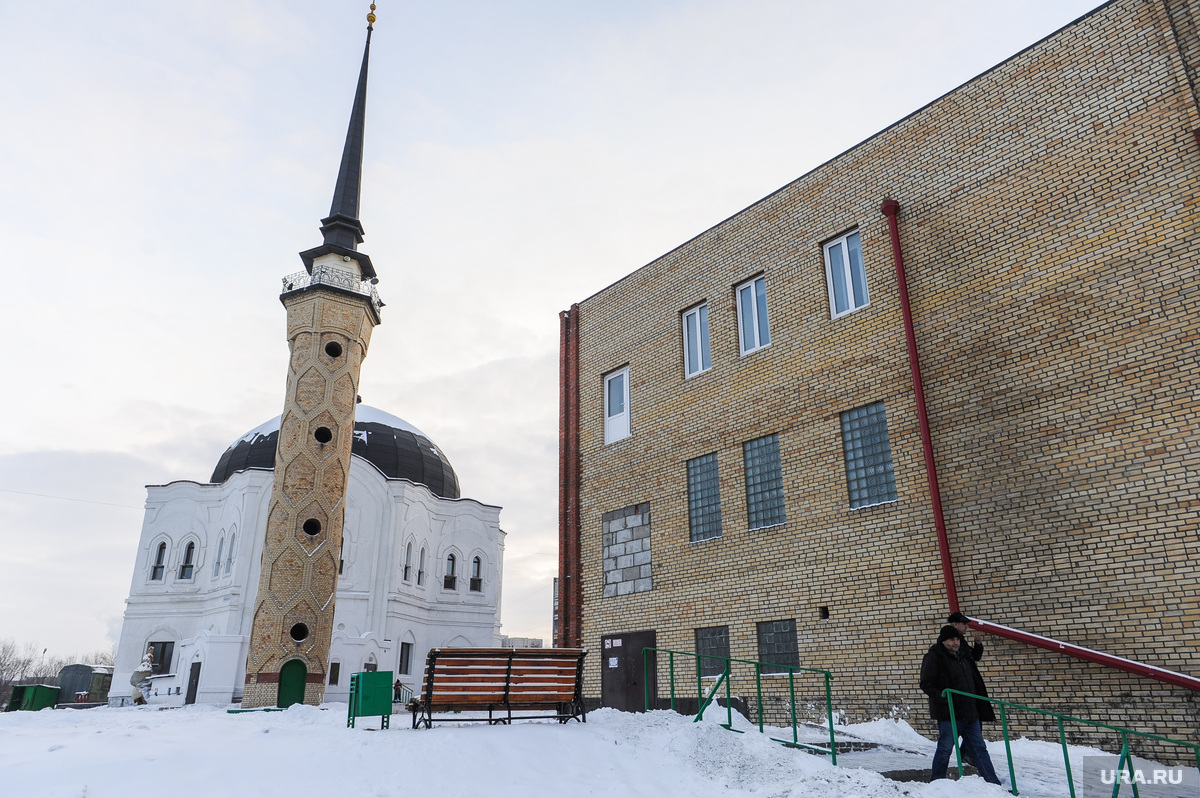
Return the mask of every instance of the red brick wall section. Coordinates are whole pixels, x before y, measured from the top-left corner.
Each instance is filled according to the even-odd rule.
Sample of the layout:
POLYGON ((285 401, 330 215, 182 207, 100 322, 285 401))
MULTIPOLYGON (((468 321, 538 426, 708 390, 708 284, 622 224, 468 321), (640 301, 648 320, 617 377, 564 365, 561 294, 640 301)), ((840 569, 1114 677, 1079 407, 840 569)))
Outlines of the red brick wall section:
POLYGON ((581 647, 581 600, 580 596, 579 519, 580 464, 579 442, 578 334, 579 305, 561 313, 560 356, 559 529, 559 636, 556 644, 562 647, 581 647))

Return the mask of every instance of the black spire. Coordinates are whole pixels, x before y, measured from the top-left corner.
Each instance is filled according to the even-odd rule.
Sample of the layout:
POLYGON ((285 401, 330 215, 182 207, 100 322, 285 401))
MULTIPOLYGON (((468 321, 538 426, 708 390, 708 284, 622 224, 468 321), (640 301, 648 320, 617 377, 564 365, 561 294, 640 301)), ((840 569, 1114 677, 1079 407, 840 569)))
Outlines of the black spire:
POLYGON ((361 185, 367 80, 371 35, 373 31, 374 14, 370 14, 365 47, 352 110, 329 215, 320 221, 324 244, 300 254, 310 272, 315 258, 328 253, 347 254, 353 253, 362 270, 364 279, 374 277, 375 273, 369 257, 356 252, 357 245, 362 242, 364 230, 358 218, 358 209, 361 191, 361 185))

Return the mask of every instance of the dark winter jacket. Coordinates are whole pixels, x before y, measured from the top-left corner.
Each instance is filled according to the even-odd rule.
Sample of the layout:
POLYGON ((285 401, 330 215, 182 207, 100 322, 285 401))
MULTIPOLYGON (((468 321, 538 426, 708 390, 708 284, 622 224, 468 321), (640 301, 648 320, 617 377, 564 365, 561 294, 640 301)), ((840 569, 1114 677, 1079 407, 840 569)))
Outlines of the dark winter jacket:
MULTIPOLYGON (((986 687, 976 663, 983 658, 983 643, 977 640, 970 648, 964 643, 960 644, 958 656, 968 664, 973 675, 974 689, 970 691, 977 695, 988 696, 986 687)), ((992 705, 985 701, 977 701, 977 709, 980 721, 993 722, 996 718, 992 705)))
MULTIPOLYGON (((950 721, 950 714, 948 702, 942 691, 948 688, 974 694, 975 686, 972 665, 940 643, 936 643, 929 648, 922 662, 920 677, 920 687, 929 698, 930 712, 935 720, 950 721)), ((975 700, 961 696, 954 696, 955 719, 960 722, 974 721, 980 719, 975 700)))

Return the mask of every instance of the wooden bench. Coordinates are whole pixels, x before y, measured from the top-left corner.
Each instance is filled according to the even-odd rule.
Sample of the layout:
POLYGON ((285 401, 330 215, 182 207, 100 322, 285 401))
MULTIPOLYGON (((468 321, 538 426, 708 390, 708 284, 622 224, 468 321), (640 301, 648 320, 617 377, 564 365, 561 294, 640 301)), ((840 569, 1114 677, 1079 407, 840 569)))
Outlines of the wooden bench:
POLYGON ((509 724, 513 719, 513 711, 553 710, 553 714, 523 715, 518 718, 555 718, 562 724, 572 719, 587 722, 582 693, 583 660, 587 649, 442 648, 431 650, 428 655, 421 696, 409 704, 413 714, 413 728, 431 728, 434 712, 488 712, 488 717, 455 717, 454 721, 486 721, 490 724, 509 724))

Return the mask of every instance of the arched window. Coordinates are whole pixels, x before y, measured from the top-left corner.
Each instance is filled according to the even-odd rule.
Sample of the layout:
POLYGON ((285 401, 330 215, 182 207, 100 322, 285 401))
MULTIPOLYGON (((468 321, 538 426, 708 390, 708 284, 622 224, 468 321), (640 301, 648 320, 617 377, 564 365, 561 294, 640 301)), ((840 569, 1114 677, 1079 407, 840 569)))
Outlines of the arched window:
POLYGON ((234 558, 236 538, 236 531, 230 537, 230 543, 227 562, 226 560, 225 573, 227 576, 231 571, 232 562, 234 558))
POLYGON ((417 578, 417 583, 419 586, 423 586, 425 582, 425 572, 426 552, 424 548, 422 548, 419 557, 419 564, 417 578))
POLYGON ((157 551, 155 560, 150 577, 152 581, 161 581, 164 576, 165 567, 166 543, 160 543, 157 551))
POLYGON ((194 569, 195 542, 189 542, 186 547, 183 561, 180 567, 179 578, 182 580, 192 578, 194 569))
POLYGON ((406 544, 405 559, 403 570, 403 580, 407 582, 411 580, 412 554, 412 543, 411 541, 406 544))
POLYGON ((482 590, 482 561, 480 556, 475 556, 472 562, 470 583, 469 587, 470 591, 479 592, 482 590))
POLYGON ((444 584, 444 589, 452 590, 456 588, 456 556, 452 553, 447 556, 446 560, 444 584))
POLYGON ((224 537, 221 537, 219 544, 218 549, 214 563, 212 574, 213 578, 215 578, 220 575, 224 545, 224 537))

